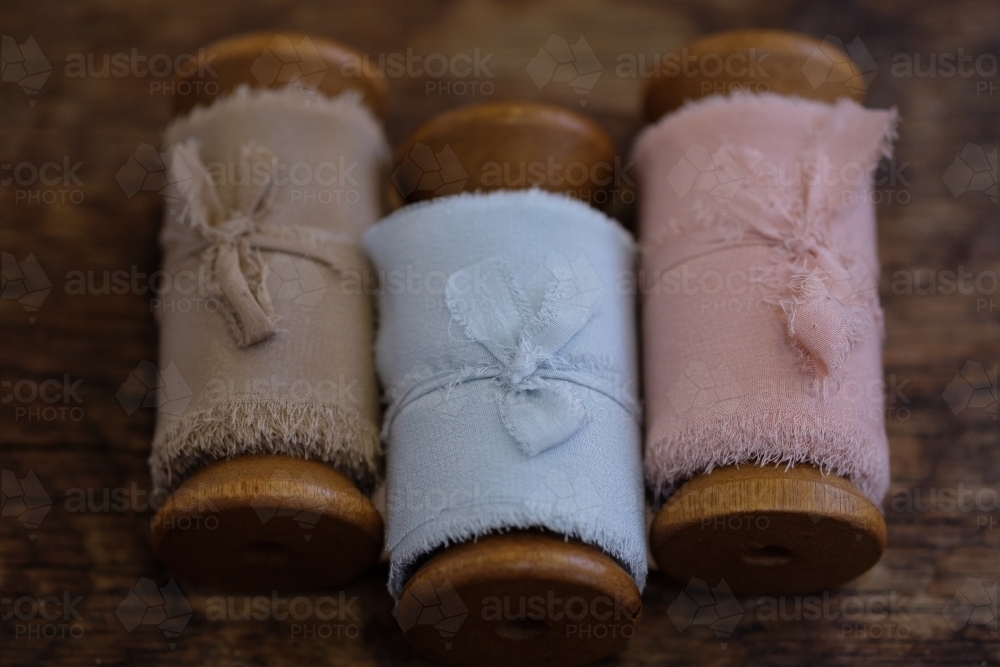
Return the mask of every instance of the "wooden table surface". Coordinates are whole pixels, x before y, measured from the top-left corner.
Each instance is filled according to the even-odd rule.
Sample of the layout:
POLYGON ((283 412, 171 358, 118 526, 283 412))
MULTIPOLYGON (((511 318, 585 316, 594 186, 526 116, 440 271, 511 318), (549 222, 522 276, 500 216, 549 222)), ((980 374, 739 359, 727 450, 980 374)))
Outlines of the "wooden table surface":
POLYGON ((311 31, 377 54, 481 54, 479 76, 431 78, 427 74, 391 78, 393 106, 386 125, 394 145, 430 116, 455 105, 516 97, 560 102, 597 119, 610 133, 623 157, 641 126, 641 80, 628 69, 701 35, 730 27, 785 27, 822 37, 834 35, 872 54, 877 70, 867 102, 875 107, 898 106, 903 118, 897 145, 896 169, 887 171, 878 206, 892 486, 885 510, 890 530, 885 558, 869 574, 816 598, 741 598, 742 615, 731 634, 667 613, 683 588, 654 573, 645 592, 644 622, 627 650, 602 665, 1000 665, 996 601, 1000 565, 1000 435, 998 435, 996 365, 1000 361, 1000 223, 996 203, 1000 6, 995 0, 960 0, 943 4, 880 1, 371 1, 362 3, 271 0, 251 3, 8 0, 1 9, 5 72, 0 84, 0 248, 7 282, 0 305, 0 464, 6 513, 0 518, 0 665, 330 665, 424 664, 408 647, 392 616, 384 565, 342 590, 318 593, 342 600, 341 615, 325 620, 238 620, 243 598, 232 599, 233 610, 220 614, 220 600, 181 583, 180 636, 167 637, 153 616, 129 631, 116 612, 143 577, 167 587, 170 578, 147 545, 150 482, 146 463, 155 411, 126 411, 115 395, 140 361, 156 361, 157 337, 148 294, 130 288, 101 293, 105 272, 155 272, 160 205, 155 192, 126 193, 115 180, 142 143, 157 146, 169 109, 160 79, 137 68, 123 76, 99 76, 105 54, 133 64, 195 52, 198 46, 230 33, 261 29, 311 31), (574 44, 582 35, 604 69, 585 95, 550 81, 539 89, 526 73, 527 64, 553 34, 574 44), (40 487, 52 505, 33 516, 16 516, 17 490, 40 487), (969 56, 967 77, 948 69, 946 54, 969 56), (39 309, 29 312, 18 286, 26 284, 39 309), (21 77, 52 68, 37 94, 27 93, 42 77, 21 77), (971 384, 986 376, 986 387, 970 399, 971 384), (97 69, 82 73, 74 65, 92 59, 97 69))

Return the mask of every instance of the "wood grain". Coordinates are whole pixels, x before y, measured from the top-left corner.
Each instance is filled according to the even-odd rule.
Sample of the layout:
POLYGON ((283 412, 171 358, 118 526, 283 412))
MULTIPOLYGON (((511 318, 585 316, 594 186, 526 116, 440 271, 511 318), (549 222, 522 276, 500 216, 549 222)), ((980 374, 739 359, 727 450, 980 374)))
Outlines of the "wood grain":
MULTIPOLYGON (((625 651, 598 664, 628 666, 663 665, 1000 665, 998 638, 982 617, 945 616, 962 587, 992 586, 998 577, 1000 513, 993 499, 1000 490, 1000 439, 995 418, 981 406, 952 410, 941 395, 968 361, 991 367, 1000 360, 1000 296, 987 288, 961 293, 940 280, 945 273, 1000 274, 1000 220, 995 203, 979 190, 953 196, 941 177, 968 143, 993 149, 999 141, 997 77, 895 76, 894 56, 921 54, 923 70, 930 54, 996 54, 1000 7, 990 2, 721 2, 511 2, 377 1, 360 3, 275 0, 253 4, 33 0, 4 4, 2 32, 22 44, 32 35, 54 71, 30 99, 14 82, 0 82, 0 164, 82 162, 69 184, 0 185, 0 250, 22 262, 32 253, 53 287, 35 314, 11 298, 0 299, 0 383, 0 396, 12 396, 18 382, 83 381, 62 402, 26 397, 0 404, 0 467, 22 479, 32 470, 53 504, 36 529, 0 515, 0 599, 80 597, 70 621, 0 619, 0 665, 421 665, 392 615, 384 565, 354 583, 307 597, 344 599, 342 619, 279 619, 281 604, 267 620, 219 620, 217 594, 182 583, 179 587, 193 612, 177 638, 169 639, 153 624, 127 630, 116 611, 143 576, 164 587, 171 577, 150 550, 147 458, 155 415, 146 407, 128 414, 114 395, 142 360, 156 361, 157 340, 146 279, 159 266, 160 203, 155 190, 126 195, 115 176, 142 143, 155 145, 172 111, 153 76, 68 76, 67 57, 92 54, 98 67, 103 54, 182 55, 229 34, 261 30, 319 33, 355 47, 377 62, 379 54, 494 54, 479 76, 390 76, 389 138, 395 146, 433 115, 461 104, 525 98, 570 106, 606 127, 623 162, 643 120, 643 81, 628 68, 642 54, 648 70, 653 60, 708 32, 750 26, 799 30, 821 39, 830 33, 850 44, 858 34, 880 69, 866 92, 870 107, 897 106, 902 116, 894 177, 885 170, 878 203, 882 301, 886 316, 885 372, 893 481, 885 506, 888 534, 886 554, 870 573, 823 596, 776 599, 741 596, 736 626, 719 634, 684 611, 691 591, 654 572, 643 594, 643 621, 625 651), (588 42, 604 71, 585 95, 556 80, 538 86, 524 71, 551 35, 588 42), (122 293, 100 290, 104 272, 131 271, 147 276, 122 293), (50 421, 40 418, 43 407, 79 407, 84 413, 50 421), (81 626, 80 638, 40 636, 52 624, 81 626), (73 271, 93 275, 94 289, 72 290, 73 271), (102 506, 103 491, 123 490, 127 502, 102 506), (95 505, 79 510, 79 494, 93 489, 95 505), (467 84, 491 82, 490 94, 467 84), (466 82, 465 91, 441 84, 466 82), (68 201, 79 189, 83 202, 68 201)), ((634 214, 627 205, 615 214, 627 222, 634 214)), ((237 595, 232 608, 239 615, 244 599, 237 595)))

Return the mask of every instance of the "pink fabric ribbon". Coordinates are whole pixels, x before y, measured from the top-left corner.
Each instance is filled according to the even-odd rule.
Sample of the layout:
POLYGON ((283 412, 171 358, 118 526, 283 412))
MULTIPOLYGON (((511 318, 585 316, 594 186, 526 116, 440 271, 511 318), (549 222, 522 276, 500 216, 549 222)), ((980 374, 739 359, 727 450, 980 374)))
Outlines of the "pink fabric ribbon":
POLYGON ((877 292, 878 278, 872 176, 881 157, 889 155, 896 113, 868 110, 846 99, 833 105, 774 95, 741 95, 694 102, 643 132, 634 149, 642 187, 640 233, 643 255, 639 284, 643 297, 647 424, 646 474, 648 483, 659 493, 669 493, 680 481, 718 465, 746 463, 810 463, 851 478, 878 504, 888 484, 888 460, 882 403, 880 350, 882 321, 877 292), (663 288, 677 274, 687 274, 686 288, 675 290, 663 288))

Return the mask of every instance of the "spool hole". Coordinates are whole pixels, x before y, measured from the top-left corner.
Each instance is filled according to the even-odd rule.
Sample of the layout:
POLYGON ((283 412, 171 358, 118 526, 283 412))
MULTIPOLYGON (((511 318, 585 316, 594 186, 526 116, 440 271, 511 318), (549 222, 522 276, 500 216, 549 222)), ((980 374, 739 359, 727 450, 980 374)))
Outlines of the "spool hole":
POLYGON ((530 619, 516 619, 514 620, 505 620, 498 623, 494 628, 496 635, 501 638, 509 641, 518 642, 530 640, 545 634, 549 628, 543 621, 530 619))
POLYGON ((760 546, 754 545, 745 548, 740 555, 741 559, 745 564, 756 567, 775 567, 784 565, 790 562, 794 554, 787 548, 775 545, 764 545, 760 546))
POLYGON ((244 560, 249 564, 254 566, 271 568, 285 566, 291 559, 292 554, 286 546, 272 541, 255 541, 245 544, 241 551, 244 560))

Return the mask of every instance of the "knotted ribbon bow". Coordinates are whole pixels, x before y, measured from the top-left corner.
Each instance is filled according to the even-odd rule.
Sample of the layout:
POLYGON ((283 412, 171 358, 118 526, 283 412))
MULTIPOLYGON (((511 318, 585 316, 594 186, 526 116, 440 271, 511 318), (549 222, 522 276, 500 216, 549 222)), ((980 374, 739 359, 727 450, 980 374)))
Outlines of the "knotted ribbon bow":
POLYGON ((386 417, 386 427, 404 406, 419 396, 473 380, 490 380, 494 385, 502 422, 523 453, 532 457, 569 439, 589 421, 581 393, 584 387, 606 394, 632 410, 631 400, 613 378, 621 377, 607 362, 584 355, 566 355, 561 350, 589 323, 604 295, 600 280, 584 256, 571 263, 563 256, 553 252, 543 266, 555 277, 547 284, 540 309, 535 313, 529 298, 499 258, 487 259, 453 273, 446 282, 445 298, 454 324, 462 328, 467 345, 455 345, 444 362, 450 370, 434 373, 429 383, 428 377, 408 377, 395 393, 394 403, 386 417), (476 344, 488 353, 486 362, 476 344))
POLYGON ((182 203, 181 220, 197 232, 196 250, 210 270, 209 290, 220 302, 219 308, 237 345, 244 348, 267 339, 276 333, 277 320, 266 284, 268 268, 260 251, 271 251, 304 257, 324 264, 335 271, 342 272, 348 269, 364 270, 368 265, 358 250, 335 235, 322 230, 275 223, 273 213, 277 159, 271 152, 252 143, 242 147, 235 208, 224 206, 207 167, 200 159, 198 142, 194 138, 171 147, 169 157, 169 183, 182 203))
MULTIPOLYGON (((845 203, 860 200, 857 191, 806 177, 786 181, 762 170, 765 160, 757 150, 724 145, 718 152, 726 155, 737 186, 723 196, 694 202, 692 221, 674 231, 675 235, 666 246, 656 248, 662 272, 698 256, 739 246, 762 245, 773 249, 773 265, 762 281, 772 292, 768 300, 782 309, 790 341, 801 350, 807 366, 819 376, 839 379, 844 373, 846 360, 855 343, 882 321, 878 302, 877 277, 855 250, 829 232, 836 217, 850 208, 845 203)), ((827 144, 821 141, 801 155, 801 164, 823 164, 827 144)))

